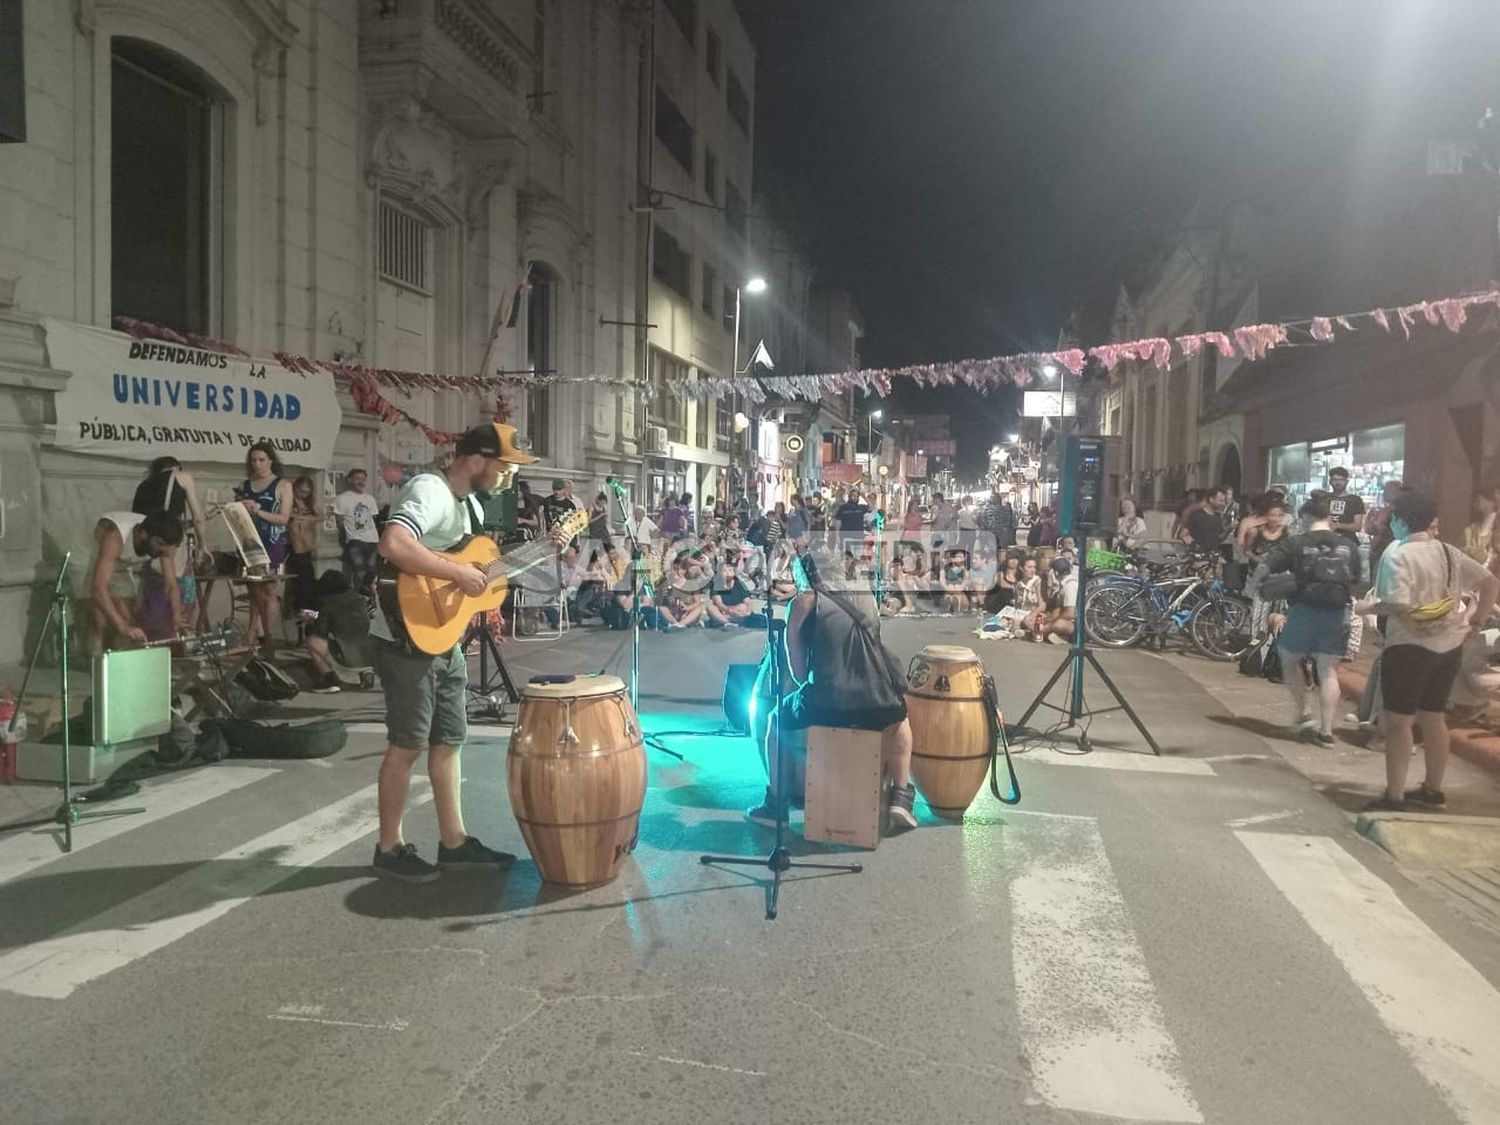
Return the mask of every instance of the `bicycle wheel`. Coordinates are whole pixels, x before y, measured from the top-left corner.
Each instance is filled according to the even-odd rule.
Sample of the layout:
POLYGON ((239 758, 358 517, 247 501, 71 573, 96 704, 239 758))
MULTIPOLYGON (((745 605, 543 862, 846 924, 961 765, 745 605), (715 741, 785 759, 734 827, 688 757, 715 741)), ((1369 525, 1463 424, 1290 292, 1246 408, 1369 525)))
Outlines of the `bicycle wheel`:
POLYGON ((1214 594, 1200 602, 1194 609, 1187 623, 1186 631, 1190 640, 1199 653, 1212 660, 1223 661, 1238 660, 1257 645, 1252 632, 1253 615, 1251 602, 1238 595, 1226 594, 1214 594))
POLYGON ((1147 627, 1147 613, 1146 590, 1138 585, 1113 584, 1088 592, 1084 617, 1087 640, 1102 646, 1112 648, 1127 648, 1139 642, 1147 627))

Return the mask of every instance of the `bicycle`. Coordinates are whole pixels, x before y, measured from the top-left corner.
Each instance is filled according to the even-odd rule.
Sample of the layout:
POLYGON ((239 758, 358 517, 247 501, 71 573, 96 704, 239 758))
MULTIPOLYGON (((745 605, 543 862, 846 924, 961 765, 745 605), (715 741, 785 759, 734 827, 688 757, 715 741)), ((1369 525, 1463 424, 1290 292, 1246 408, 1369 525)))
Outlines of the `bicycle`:
POLYGON ((1237 660, 1256 645, 1251 633, 1252 602, 1228 589, 1216 575, 1213 559, 1192 559, 1185 563, 1147 564, 1147 576, 1121 574, 1109 575, 1097 588, 1092 581, 1086 598, 1085 623, 1091 641, 1104 647, 1125 649, 1136 645, 1149 636, 1162 649, 1172 631, 1181 632, 1201 655, 1219 661, 1237 660))

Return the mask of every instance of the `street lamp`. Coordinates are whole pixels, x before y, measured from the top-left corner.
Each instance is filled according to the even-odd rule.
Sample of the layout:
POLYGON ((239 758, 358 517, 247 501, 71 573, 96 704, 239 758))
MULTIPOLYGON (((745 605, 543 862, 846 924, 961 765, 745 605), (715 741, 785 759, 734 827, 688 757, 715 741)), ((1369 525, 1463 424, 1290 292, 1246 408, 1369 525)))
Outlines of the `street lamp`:
MULTIPOLYGON (((753 363, 747 365, 745 373, 740 370, 738 360, 741 329, 741 293, 761 294, 767 290, 768 284, 763 277, 754 276, 737 286, 735 294, 734 321, 732 352, 732 377, 736 379, 747 372, 753 363)), ((731 481, 735 458, 735 447, 739 442, 732 440, 729 463, 731 481)), ((742 472, 742 487, 748 498, 748 488, 742 472)), ((735 430, 736 435, 741 431, 738 424, 735 430)))

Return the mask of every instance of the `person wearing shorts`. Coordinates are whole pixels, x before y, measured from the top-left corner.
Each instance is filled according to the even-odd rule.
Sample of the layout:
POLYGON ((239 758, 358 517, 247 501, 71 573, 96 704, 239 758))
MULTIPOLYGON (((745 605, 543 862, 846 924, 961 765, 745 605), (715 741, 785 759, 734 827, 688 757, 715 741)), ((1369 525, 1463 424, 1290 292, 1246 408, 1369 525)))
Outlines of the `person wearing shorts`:
MULTIPOLYGON (((371 625, 374 664, 385 693, 388 746, 378 777, 380 835, 371 864, 378 875, 410 882, 428 882, 438 877, 440 868, 471 867, 493 868, 514 861, 514 856, 488 848, 466 831, 461 810, 459 757, 467 726, 467 663, 459 645, 436 656, 412 646, 401 623, 377 612, 371 625), (403 836, 402 819, 412 771, 425 749, 439 834, 436 866, 424 859, 403 836)), ((379 553, 400 572, 450 581, 469 597, 480 595, 489 583, 480 568, 452 561, 437 552, 455 547, 470 534, 475 514, 467 499, 474 493, 497 491, 511 466, 536 460, 514 448, 509 427, 488 423, 470 429, 458 440, 454 458, 443 473, 423 473, 411 479, 396 498, 380 540, 379 553)))
POLYGON ((1410 803, 1438 809, 1447 803, 1442 787, 1450 747, 1445 708, 1460 665, 1462 647, 1470 632, 1485 625, 1500 592, 1500 579, 1458 549, 1428 533, 1438 513, 1433 497, 1412 490, 1395 497, 1389 526, 1395 542, 1382 554, 1374 601, 1358 605, 1357 612, 1387 614, 1387 642, 1381 658, 1381 691, 1386 727, 1386 790, 1366 807, 1372 811, 1400 811, 1410 803), (1405 785, 1415 728, 1422 730, 1426 774, 1420 787, 1406 791, 1405 785), (1478 594, 1472 614, 1464 613, 1461 602, 1466 593, 1478 594))

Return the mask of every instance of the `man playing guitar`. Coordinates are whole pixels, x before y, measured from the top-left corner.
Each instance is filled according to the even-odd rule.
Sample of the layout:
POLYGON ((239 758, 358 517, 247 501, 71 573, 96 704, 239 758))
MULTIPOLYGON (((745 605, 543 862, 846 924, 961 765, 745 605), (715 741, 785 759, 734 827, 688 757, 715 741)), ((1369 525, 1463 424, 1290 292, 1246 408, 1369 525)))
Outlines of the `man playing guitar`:
MULTIPOLYGON (((378 875, 413 882, 432 881, 444 867, 490 867, 510 863, 515 857, 488 848, 466 831, 461 812, 459 752, 466 735, 467 662, 459 645, 439 655, 430 655, 412 644, 401 625, 378 612, 370 625, 375 665, 385 693, 388 746, 378 778, 380 832, 372 864, 378 875), (425 748, 440 837, 436 866, 421 857, 402 835, 402 817, 413 767, 425 748)), ((470 494, 492 491, 506 483, 515 466, 537 460, 513 447, 512 428, 486 422, 467 431, 458 441, 453 460, 443 473, 424 473, 413 478, 397 496, 379 542, 379 554, 398 571, 450 582, 470 598, 482 594, 490 583, 482 570, 438 555, 466 538, 471 532, 470 494)))

